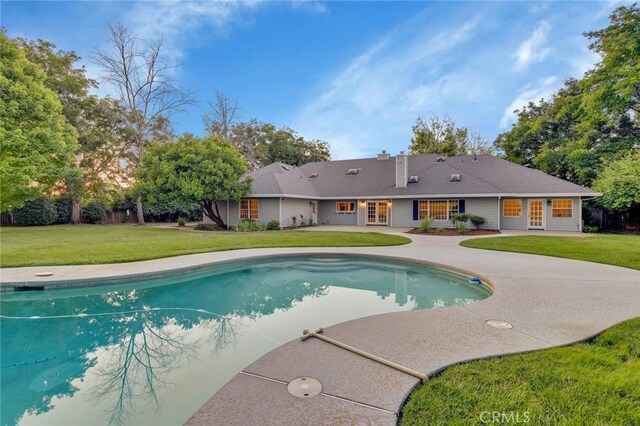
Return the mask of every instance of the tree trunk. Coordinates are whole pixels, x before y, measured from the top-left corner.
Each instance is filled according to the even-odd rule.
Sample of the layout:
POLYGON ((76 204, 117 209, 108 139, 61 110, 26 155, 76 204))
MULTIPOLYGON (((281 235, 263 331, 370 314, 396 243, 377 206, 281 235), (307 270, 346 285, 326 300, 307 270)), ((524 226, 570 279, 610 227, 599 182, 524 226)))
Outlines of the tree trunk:
POLYGON ((80 224, 81 222, 80 211, 79 200, 73 199, 71 201, 71 216, 69 224, 75 225, 76 224, 80 224))
POLYGON ((143 212, 143 209, 142 200, 141 196, 138 196, 136 202, 137 222, 138 225, 144 225, 145 223, 143 212))
POLYGON ((214 201, 210 203, 201 203, 202 208, 207 217, 208 217, 218 226, 226 230, 226 226, 221 216, 216 202, 214 201), (215 205, 215 211, 213 208, 215 205))

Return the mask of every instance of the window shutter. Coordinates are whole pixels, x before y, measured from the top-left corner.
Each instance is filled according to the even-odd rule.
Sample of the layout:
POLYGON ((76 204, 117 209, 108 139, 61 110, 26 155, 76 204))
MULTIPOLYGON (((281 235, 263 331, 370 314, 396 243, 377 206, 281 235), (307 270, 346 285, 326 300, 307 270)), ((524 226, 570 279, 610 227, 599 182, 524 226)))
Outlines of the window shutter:
POLYGON ((418 204, 418 200, 413 200, 413 220, 418 220, 419 218, 418 204))
POLYGON ((465 213, 465 200, 459 200, 459 213, 465 213))

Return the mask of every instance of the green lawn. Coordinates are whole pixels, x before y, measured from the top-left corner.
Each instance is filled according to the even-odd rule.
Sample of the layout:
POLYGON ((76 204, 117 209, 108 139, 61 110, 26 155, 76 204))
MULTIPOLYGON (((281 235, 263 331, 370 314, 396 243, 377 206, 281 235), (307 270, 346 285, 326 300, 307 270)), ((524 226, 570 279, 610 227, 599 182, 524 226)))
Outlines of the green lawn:
POLYGON ((474 248, 526 253, 553 256, 608 264, 636 269, 640 269, 640 236, 604 234, 587 237, 524 236, 469 239, 461 242, 461 246, 474 248))
POLYGON ((450 367, 424 385, 414 391, 402 412, 401 425, 464 424, 483 424, 493 412, 504 413, 506 417, 513 416, 511 421, 489 422, 515 424, 515 415, 519 413, 520 423, 554 425, 640 425, 640 317, 617 325, 590 341, 569 346, 525 354, 471 362, 450 367), (530 422, 524 422, 525 413, 530 422))
POLYGON ((42 227, 4 227, 0 229, 0 266, 5 267, 108 263, 136 261, 188 254, 249 248, 282 247, 343 247, 400 245, 409 243, 410 239, 399 236, 376 233, 323 232, 303 231, 276 231, 256 233, 216 232, 199 232, 187 229, 172 229, 149 226, 113 225, 62 225, 42 227))

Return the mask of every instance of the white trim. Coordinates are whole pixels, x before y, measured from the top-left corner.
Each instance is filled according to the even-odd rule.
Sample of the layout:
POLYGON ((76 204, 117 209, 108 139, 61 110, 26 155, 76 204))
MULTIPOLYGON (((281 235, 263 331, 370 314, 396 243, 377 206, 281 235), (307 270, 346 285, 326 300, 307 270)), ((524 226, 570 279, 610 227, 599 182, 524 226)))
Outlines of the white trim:
POLYGON ((379 226, 383 225, 385 226, 389 226, 389 200, 382 200, 374 199, 376 200, 365 200, 365 226, 374 226, 378 225, 379 226), (379 215, 378 211, 381 204, 385 204, 386 201, 386 222, 379 222, 379 215), (375 203, 375 210, 376 222, 369 222, 368 218, 369 210, 369 203, 375 203))
POLYGON ((580 232, 583 232, 583 226, 582 207, 582 197, 578 197, 578 218, 579 222, 578 223, 578 227, 580 232))
POLYGON ((500 214, 503 216, 501 217, 510 218, 521 218, 523 215, 523 208, 524 206, 523 199, 519 198, 510 198, 506 199, 502 199, 502 206, 500 214), (519 201, 520 203, 520 214, 516 216, 512 215, 506 215, 504 210, 505 208, 505 201, 508 201, 506 200, 513 201, 519 201))
POLYGON ((545 199, 537 198, 532 198, 527 200, 527 225, 527 229, 542 230, 546 230, 546 212, 547 208, 545 199), (542 218, 542 223, 541 227, 531 227, 531 203, 536 201, 541 202, 542 206, 541 210, 542 218))
POLYGON ((525 198, 529 197, 534 198, 574 197, 596 196, 601 196, 603 193, 592 192, 587 193, 490 193, 468 194, 437 194, 389 195, 376 195, 372 196, 360 195, 350 196, 350 195, 322 197, 316 196, 308 196, 284 194, 250 194, 242 198, 275 198, 279 197, 294 198, 312 200, 333 200, 356 199, 378 200, 403 199, 420 199, 443 198, 449 199, 464 198, 493 198, 497 197, 512 198, 525 198))
POLYGON ((259 197, 242 197, 238 202, 238 218, 240 221, 245 219, 258 221, 260 216, 260 202, 259 197), (249 217, 243 219, 241 216, 241 209, 242 211, 241 204, 242 200, 246 200, 249 201, 248 210, 248 215, 250 216, 251 209, 251 205, 250 200, 255 199, 256 199, 258 205, 258 216, 257 218, 253 218, 249 217))
MULTIPOLYGON (((555 198, 551 200, 551 216, 552 218, 561 219, 567 219, 574 218, 574 211, 573 213, 575 203, 573 198, 555 198), (553 211, 554 207, 553 206, 553 202, 559 200, 570 200, 571 202, 571 209, 570 207, 571 212, 571 216, 553 216, 553 211)), ((564 209, 559 209, 559 210, 563 210, 564 209)))
POLYGON ((355 201, 336 201, 335 204, 335 213, 338 214, 353 214, 357 212, 357 206, 355 201), (354 205, 354 209, 350 211, 344 210, 346 211, 342 211, 338 210, 338 204, 340 203, 353 203, 354 205))
POLYGON ((497 200, 498 204, 497 224, 498 231, 499 229, 500 231, 501 223, 501 211, 502 213, 501 205, 502 201, 501 200, 501 196, 498 196, 497 200))

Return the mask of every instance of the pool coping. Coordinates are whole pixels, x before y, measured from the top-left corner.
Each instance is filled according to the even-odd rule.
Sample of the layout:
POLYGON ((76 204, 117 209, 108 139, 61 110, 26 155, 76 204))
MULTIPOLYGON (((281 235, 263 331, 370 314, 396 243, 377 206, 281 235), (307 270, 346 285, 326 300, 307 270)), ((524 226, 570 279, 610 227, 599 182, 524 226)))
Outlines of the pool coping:
MULTIPOLYGON (((413 240, 409 245, 380 247, 332 248, 249 249, 191 255, 124 264, 14 268, 0 269, 2 290, 12 290, 16 284, 42 286, 47 288, 76 287, 79 280, 90 280, 96 285, 130 282, 138 279, 219 265, 244 259, 298 255, 321 254, 369 255, 424 264, 478 277, 493 287, 493 294, 488 298, 465 306, 375 315, 345 322, 325 328, 325 335, 432 376, 451 365, 472 360, 566 345, 589 338, 623 320, 640 316, 640 271, 601 264, 544 256, 473 249, 457 246, 466 237, 437 237, 401 234, 413 240), (495 330, 485 324, 488 319, 500 319, 514 324, 511 330, 495 330), (35 272, 53 270, 53 277, 34 277, 35 272)), ((417 379, 315 339, 304 342, 294 340, 274 349, 245 368, 213 396, 188 420, 186 424, 298 424, 302 422, 354 424, 395 424, 406 398, 418 383, 417 379), (315 377, 324 385, 320 397, 308 399, 295 398, 286 391, 286 383, 299 375, 315 377)))

